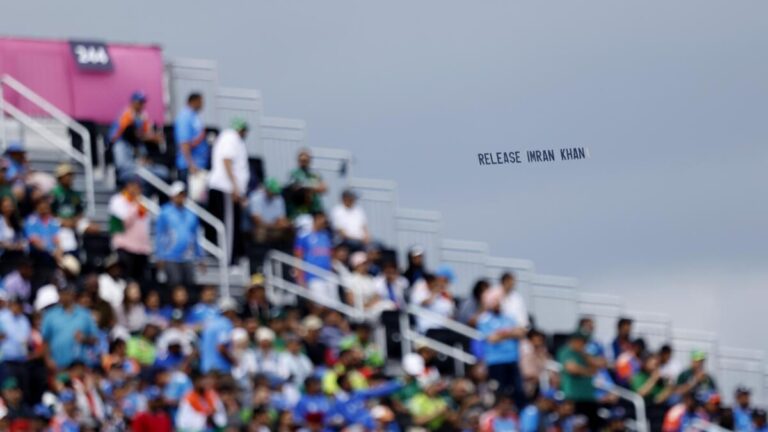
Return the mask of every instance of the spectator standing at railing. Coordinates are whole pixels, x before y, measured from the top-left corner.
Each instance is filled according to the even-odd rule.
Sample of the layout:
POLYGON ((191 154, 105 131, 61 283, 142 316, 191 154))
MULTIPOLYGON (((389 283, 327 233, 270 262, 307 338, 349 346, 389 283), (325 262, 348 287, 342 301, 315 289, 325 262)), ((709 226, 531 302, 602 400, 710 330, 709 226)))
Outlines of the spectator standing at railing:
POLYGON ((143 151, 144 142, 157 143, 163 138, 154 132, 152 123, 145 110, 147 99, 146 94, 141 91, 135 91, 131 96, 129 105, 121 114, 111 128, 109 135, 118 181, 123 181, 135 175, 138 155, 143 151))
POLYGON ((351 251, 358 251, 363 249, 370 243, 371 239, 368 228, 366 215, 361 206, 357 204, 358 195, 351 189, 347 189, 342 192, 341 198, 341 202, 334 207, 331 214, 331 223, 335 232, 343 242, 347 244, 351 251))
POLYGON ((597 413, 598 407, 593 379, 598 370, 595 360, 586 352, 587 337, 581 333, 576 332, 570 338, 567 344, 560 349, 557 354, 557 361, 564 366, 561 375, 561 388, 567 400, 574 402, 576 408, 576 412, 585 415, 589 418, 592 430, 596 430, 599 426, 599 419, 597 413))
POLYGON ((187 99, 187 105, 179 111, 174 122, 174 136, 176 143, 176 165, 178 180, 187 183, 189 175, 196 175, 200 170, 204 176, 209 168, 210 156, 210 147, 206 139, 206 131, 200 115, 204 102, 201 93, 191 93, 187 99))
MULTIPOLYGON (((239 257, 243 255, 244 238, 241 233, 241 217, 242 207, 246 202, 247 187, 250 177, 249 162, 246 144, 244 140, 248 132, 248 125, 243 119, 237 118, 231 122, 231 128, 221 132, 213 146, 212 159, 212 166, 208 182, 209 187, 208 210, 217 218, 222 221, 225 227, 226 244, 218 246, 225 248, 232 263, 236 262, 239 257)), ((218 240, 213 230, 209 230, 208 239, 218 244, 218 240)))
POLYGON ((150 238, 150 216, 147 210, 141 202, 141 183, 137 176, 127 178, 121 191, 110 198, 109 205, 109 231, 112 237, 112 245, 118 255, 125 276, 138 282, 142 289, 149 289, 146 285, 149 278, 149 256, 152 251, 152 242, 150 238))
MULTIPOLYGON (((327 219, 324 213, 318 212, 313 215, 313 222, 312 231, 305 235, 296 239, 294 250, 295 256, 309 264, 330 272, 332 271, 332 241, 327 226, 327 219)), ((335 285, 310 271, 303 271, 299 270, 297 276, 297 282, 306 288, 318 298, 322 298, 339 301, 338 289, 335 285)))
POLYGON ((526 337, 527 329, 515 321, 514 317, 502 313, 501 306, 503 294, 500 290, 488 290, 483 295, 482 301, 485 312, 477 319, 477 328, 484 338, 483 359, 488 367, 489 378, 497 382, 501 391, 513 396, 516 404, 520 409, 526 405, 527 399, 524 391, 520 366, 519 340, 526 337))
POLYGON ((186 187, 182 181, 176 181, 171 186, 170 191, 171 201, 162 206, 155 223, 155 253, 158 268, 165 272, 168 286, 183 285, 187 287, 193 287, 195 283, 194 274, 195 262, 201 264, 200 269, 204 268, 201 259, 203 255, 198 239, 199 224, 198 217, 190 210, 185 207, 186 197, 186 187))

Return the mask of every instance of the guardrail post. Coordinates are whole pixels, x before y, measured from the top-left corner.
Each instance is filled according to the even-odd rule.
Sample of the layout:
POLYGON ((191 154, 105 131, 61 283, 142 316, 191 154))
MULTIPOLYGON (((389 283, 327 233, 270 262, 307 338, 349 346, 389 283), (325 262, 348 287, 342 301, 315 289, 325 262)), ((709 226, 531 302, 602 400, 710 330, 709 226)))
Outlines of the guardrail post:
POLYGON ((406 355, 411 353, 411 344, 409 339, 406 334, 410 328, 409 321, 409 317, 408 312, 400 311, 399 318, 399 331, 402 355, 404 359, 406 355))

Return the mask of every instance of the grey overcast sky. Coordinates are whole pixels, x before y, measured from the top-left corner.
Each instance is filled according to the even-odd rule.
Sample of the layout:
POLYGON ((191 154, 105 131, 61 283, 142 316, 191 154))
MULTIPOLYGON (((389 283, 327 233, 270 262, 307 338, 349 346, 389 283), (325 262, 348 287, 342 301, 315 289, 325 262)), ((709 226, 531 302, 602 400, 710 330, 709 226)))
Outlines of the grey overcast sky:
POLYGON ((358 175, 397 180, 401 206, 442 211, 446 236, 488 242, 494 255, 533 259, 541 272, 579 277, 586 289, 619 293, 646 310, 663 298, 662 311, 672 312, 682 304, 704 309, 705 314, 690 314, 681 325, 708 328, 727 324, 730 343, 751 344, 744 325, 731 323, 722 308, 758 314, 767 300, 768 204, 765 191, 768 178, 768 3, 763 0, 725 1, 720 0, 531 2, 501 1, 270 1, 184 2, 156 1, 107 2, 65 1, 5 1, 0 16, 0 33, 41 37, 88 37, 119 41, 160 43, 167 56, 217 59, 223 85, 262 89, 267 114, 306 119, 310 145, 349 148, 356 154, 358 175), (476 152, 567 147, 588 146, 593 157, 586 162, 514 167, 478 167, 476 152))

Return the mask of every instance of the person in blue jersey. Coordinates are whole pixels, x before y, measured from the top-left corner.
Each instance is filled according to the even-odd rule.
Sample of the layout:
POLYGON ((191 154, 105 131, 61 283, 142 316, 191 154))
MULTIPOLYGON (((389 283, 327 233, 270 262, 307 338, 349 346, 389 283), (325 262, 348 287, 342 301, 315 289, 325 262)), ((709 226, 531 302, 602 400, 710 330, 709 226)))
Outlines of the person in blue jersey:
POLYGON ((97 327, 89 311, 75 302, 76 296, 74 286, 67 284, 59 290, 59 303, 46 311, 42 318, 41 333, 49 360, 49 364, 54 365, 59 368, 65 368, 74 362, 84 360, 85 347, 96 343, 97 327))
POLYGON ((503 314, 501 310, 501 304, 503 297, 503 291, 496 289, 490 289, 483 294, 482 302, 485 311, 478 319, 477 328, 483 336, 485 343, 483 349, 485 363, 488 367, 489 377, 497 382, 501 391, 512 393, 516 404, 520 409, 526 405, 526 397, 523 389, 521 373, 519 367, 519 340, 525 337, 527 332, 526 328, 518 325, 513 317, 503 314))
POLYGON ((735 403, 732 409, 734 422, 734 430, 738 432, 746 431, 750 431, 752 427, 752 420, 753 408, 751 404, 751 390, 744 386, 738 386, 735 392, 735 403))
POLYGON ((756 409, 752 416, 752 421, 753 425, 751 430, 755 432, 768 432, 768 424, 766 412, 764 409, 756 409))
POLYGON ((210 165, 210 146, 206 140, 206 131, 200 113, 204 105, 202 95, 198 93, 191 93, 187 99, 187 104, 177 115, 174 122, 174 136, 176 144, 176 167, 179 180, 186 183, 189 174, 195 174, 199 170, 208 170, 210 165))
POLYGON ((318 417, 320 414, 324 418, 331 408, 333 404, 333 400, 323 393, 322 389, 321 380, 315 376, 309 376, 304 382, 304 386, 305 392, 300 398, 293 410, 294 421, 301 425, 307 421, 310 416, 318 417))
POLYGON ((232 331, 234 327, 234 321, 237 320, 237 305, 234 299, 228 297, 220 299, 219 306, 219 314, 209 320, 204 324, 201 336, 200 345, 200 368, 203 373, 207 373, 211 371, 217 371, 225 373, 229 373, 233 364, 229 349, 232 331))
POLYGON ((206 285, 201 290, 199 298, 199 302, 192 306, 192 307, 187 315, 187 324, 196 329, 202 329, 207 321, 218 315, 218 309, 216 304, 217 292, 217 288, 210 285, 206 285))
POLYGON ((391 381, 371 388, 359 390, 353 390, 348 374, 339 375, 337 381, 339 389, 335 396, 335 401, 327 416, 326 425, 334 430, 343 430, 347 427, 361 427, 365 430, 374 430, 376 426, 376 422, 366 403, 370 400, 384 397, 392 394, 401 388, 402 384, 397 381, 391 381))
POLYGON ((563 401, 563 394, 553 389, 549 389, 539 393, 534 403, 530 404, 523 409, 520 414, 520 432, 536 432, 549 430, 554 420, 552 417, 557 407, 557 403, 563 401))
POLYGON ((203 255, 197 236, 199 227, 198 217, 190 210, 185 207, 186 197, 186 186, 181 181, 176 181, 171 186, 171 201, 163 205, 156 221, 155 230, 156 245, 155 250, 158 268, 164 270, 167 276, 167 283, 171 286, 182 285, 188 287, 194 286, 194 265, 203 255))
MULTIPOLYGON (((332 238, 327 226, 327 219, 325 214, 321 212, 314 212, 313 217, 313 223, 312 230, 307 234, 297 239, 294 248, 295 256, 309 264, 330 272, 332 271, 332 238)), ((335 284, 330 283, 323 278, 310 271, 298 273, 298 283, 306 288, 318 298, 323 298, 339 301, 338 289, 335 284)))

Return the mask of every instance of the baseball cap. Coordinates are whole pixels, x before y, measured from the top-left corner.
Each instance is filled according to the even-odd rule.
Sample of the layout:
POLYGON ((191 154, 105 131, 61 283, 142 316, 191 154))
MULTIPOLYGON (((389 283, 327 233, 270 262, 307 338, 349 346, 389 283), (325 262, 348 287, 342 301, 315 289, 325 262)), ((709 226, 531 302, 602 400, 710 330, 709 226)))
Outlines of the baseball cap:
POLYGON ((250 284, 252 286, 263 286, 265 281, 265 278, 263 274, 259 273, 255 273, 251 275, 250 284))
POLYGON ((444 264, 439 266, 435 273, 435 276, 440 277, 446 278, 449 282, 453 282, 455 275, 452 268, 449 266, 444 264))
POLYGON ((417 376, 421 375, 424 371, 425 365, 423 357, 415 353, 408 353, 403 359, 403 369, 406 374, 410 376, 417 376))
POLYGON ((272 177, 266 179, 264 183, 265 189, 269 192, 273 194, 279 194, 282 190, 282 188, 278 180, 272 177))
POLYGON ((170 187, 169 195, 173 197, 174 197, 186 191, 186 186, 183 182, 177 180, 177 181, 173 182, 171 186, 170 187))
POLYGON ((351 257, 350 258, 350 264, 352 268, 356 267, 363 264, 367 261, 367 255, 365 252, 359 251, 354 253, 353 253, 351 257))
POLYGON ((747 395, 751 394, 751 389, 743 385, 739 385, 736 389, 735 391, 736 395, 747 395))
POLYGON ((353 189, 347 188, 348 189, 344 189, 342 193, 342 197, 345 197, 355 199, 359 196, 358 195, 353 189))
POLYGON ((73 391, 68 389, 64 389, 66 390, 61 391, 59 395, 59 400, 63 403, 67 403, 74 402, 75 400, 75 396, 73 391))
POLYGON ((237 311, 237 304, 235 300, 233 298, 229 297, 224 297, 219 301, 218 305, 220 312, 224 312, 237 311))
POLYGON ((705 352, 701 350, 696 350, 692 351, 691 356, 692 361, 700 361, 705 360, 707 356, 705 352))
POLYGON ((64 163, 57 166, 54 173, 56 178, 60 178, 70 174, 74 174, 74 168, 68 163, 64 163))
POLYGON ((260 328, 256 330, 256 337, 257 341, 261 342, 264 341, 274 341, 275 337, 275 333, 271 329, 264 327, 260 327, 260 328))
POLYGON ((409 248, 409 255, 414 256, 420 256, 424 254, 424 249, 422 246, 418 245, 414 245, 409 248))
POLYGON ((231 120, 231 128, 237 131, 248 129, 248 125, 245 119, 244 119, 240 117, 236 117, 231 120))
POLYGON ((35 310, 39 312, 48 307, 55 304, 59 301, 59 297, 58 292, 55 286, 51 285, 42 286, 38 291, 34 301, 34 306, 35 310))
POLYGON ((307 316, 302 322, 302 326, 308 330, 317 330, 323 327, 323 323, 321 319, 316 316, 307 316))
POLYGON ((137 90, 132 93, 131 97, 131 101, 134 102, 144 102, 148 99, 147 98, 146 94, 142 91, 141 90, 137 90))
POLYGON ((73 256, 68 254, 63 256, 60 263, 60 267, 71 275, 76 276, 80 274, 81 268, 80 262, 73 256))
POLYGON ((2 390, 6 390, 17 389, 19 388, 18 380, 14 377, 13 376, 6 378, 2 383, 2 390))
POLYGON ((23 145, 20 141, 13 141, 11 142, 10 142, 6 149, 6 153, 21 153, 25 152, 25 149, 23 145))

